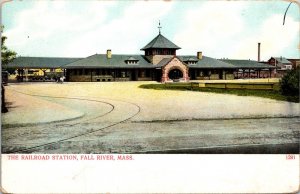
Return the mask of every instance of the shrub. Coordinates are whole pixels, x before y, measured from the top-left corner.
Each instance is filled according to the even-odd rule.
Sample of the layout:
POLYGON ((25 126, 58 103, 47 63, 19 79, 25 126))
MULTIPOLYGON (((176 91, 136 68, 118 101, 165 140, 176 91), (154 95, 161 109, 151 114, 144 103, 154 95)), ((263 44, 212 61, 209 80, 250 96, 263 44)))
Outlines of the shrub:
POLYGON ((283 95, 288 96, 299 96, 299 80, 300 70, 298 67, 297 69, 288 71, 287 73, 282 79, 280 83, 280 90, 283 95))

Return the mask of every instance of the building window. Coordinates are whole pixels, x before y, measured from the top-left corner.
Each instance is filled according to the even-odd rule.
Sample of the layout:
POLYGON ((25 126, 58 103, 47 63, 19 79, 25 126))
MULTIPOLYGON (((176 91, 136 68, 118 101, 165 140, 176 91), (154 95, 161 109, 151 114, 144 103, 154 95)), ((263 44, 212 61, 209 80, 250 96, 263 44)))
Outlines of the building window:
POLYGON ((204 76, 209 76, 209 71, 208 70, 204 70, 203 73, 204 76))
POLYGON ((127 60, 126 63, 130 65, 134 65, 138 63, 138 61, 136 60, 127 60))
POLYGON ((292 69, 292 65, 285 65, 285 68, 291 70, 292 69))
POLYGON ((103 68, 101 71, 101 75, 105 75, 105 70, 103 68))
POLYGON ((218 74, 219 73, 218 70, 212 70, 212 74, 218 74))
POLYGON ((148 68, 145 72, 145 75, 146 77, 150 77, 150 70, 148 68))
POLYGON ((191 65, 195 65, 197 63, 194 61, 188 61, 188 64, 191 65))
POLYGON ((166 49, 166 54, 169 55, 173 55, 173 51, 169 49, 167 51, 166 49))
POLYGON ((201 77, 205 75, 204 74, 203 71, 200 71, 200 75, 201 77))

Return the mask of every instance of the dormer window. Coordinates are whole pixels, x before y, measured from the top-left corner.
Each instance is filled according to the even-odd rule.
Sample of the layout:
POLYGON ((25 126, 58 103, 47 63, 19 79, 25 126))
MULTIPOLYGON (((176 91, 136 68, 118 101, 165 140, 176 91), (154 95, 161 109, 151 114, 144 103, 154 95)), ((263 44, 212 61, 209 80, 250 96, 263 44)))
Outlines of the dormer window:
POLYGON ((125 63, 129 65, 134 65, 138 64, 138 62, 139 60, 131 56, 130 58, 129 56, 129 58, 125 60, 125 63))
POLYGON ((127 64, 137 64, 137 61, 127 61, 127 64))
POLYGON ((184 61, 189 65, 196 65, 198 61, 198 60, 192 57, 191 57, 186 60, 184 61))
POLYGON ((194 61, 189 61, 188 64, 190 65, 194 65, 198 62, 194 61))

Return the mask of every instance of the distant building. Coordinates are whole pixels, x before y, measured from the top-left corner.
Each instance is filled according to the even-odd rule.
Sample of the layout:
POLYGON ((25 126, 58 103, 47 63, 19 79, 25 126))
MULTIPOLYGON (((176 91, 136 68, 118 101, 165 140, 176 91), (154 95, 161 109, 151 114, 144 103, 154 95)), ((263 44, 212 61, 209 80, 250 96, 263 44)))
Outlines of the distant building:
POLYGON ((269 64, 276 67, 280 70, 288 70, 292 69, 292 63, 290 61, 283 57, 272 57, 268 60, 268 64, 269 64))
POLYGON ((299 67, 300 60, 298 59, 288 59, 284 57, 271 57, 266 63, 275 67, 274 73, 274 77, 280 77, 284 76, 287 71, 290 70, 295 69, 298 65, 299 67))
POLYGON ((300 67, 300 59, 286 59, 292 63, 292 68, 295 69, 300 67))

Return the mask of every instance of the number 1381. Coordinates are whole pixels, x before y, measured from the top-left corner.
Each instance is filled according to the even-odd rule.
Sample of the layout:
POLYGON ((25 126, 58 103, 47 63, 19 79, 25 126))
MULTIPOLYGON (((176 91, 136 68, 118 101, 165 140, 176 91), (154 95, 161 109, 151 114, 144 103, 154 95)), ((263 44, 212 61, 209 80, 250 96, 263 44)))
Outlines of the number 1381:
POLYGON ((291 154, 287 154, 289 155, 286 155, 286 159, 288 160, 292 160, 295 159, 295 155, 291 154))

